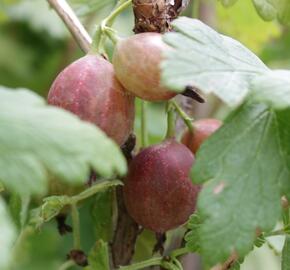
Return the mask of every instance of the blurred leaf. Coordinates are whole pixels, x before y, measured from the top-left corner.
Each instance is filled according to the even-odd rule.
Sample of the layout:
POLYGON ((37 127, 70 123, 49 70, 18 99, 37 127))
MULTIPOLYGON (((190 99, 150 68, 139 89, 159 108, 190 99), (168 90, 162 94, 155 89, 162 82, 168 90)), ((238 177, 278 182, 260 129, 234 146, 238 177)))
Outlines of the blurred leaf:
POLYGON ((253 2, 259 15, 265 20, 274 20, 272 19, 278 18, 279 21, 284 24, 289 24, 290 22, 290 4, 289 0, 253 0, 253 2))
POLYGON ((177 92, 182 92, 188 84, 199 88, 206 94, 213 93, 229 105, 233 106, 239 104, 247 94, 250 81, 256 76, 267 71, 267 67, 262 63, 260 59, 237 41, 225 36, 219 34, 209 27, 200 21, 183 17, 173 21, 173 26, 177 32, 166 34, 164 38, 165 42, 176 49, 166 51, 166 59, 162 64, 162 82, 171 89, 177 92))
POLYGON ((156 237, 154 233, 154 232, 144 229, 140 235, 138 237, 135 246, 135 251, 133 259, 133 262, 139 262, 152 257, 152 253, 154 246, 156 243, 156 237))
POLYGON ((4 186, 0 181, 0 193, 5 190, 4 186))
POLYGON ((290 144, 289 140, 290 126, 290 109, 280 112, 276 112, 272 109, 262 104, 245 104, 235 111, 218 131, 203 144, 197 154, 197 160, 191 172, 191 177, 195 183, 207 182, 199 195, 198 206, 202 224, 199 230, 201 253, 210 265, 225 261, 233 251, 237 252, 242 259, 252 248, 256 237, 256 229, 267 232, 271 230, 281 216, 280 194, 290 195, 289 189, 290 167, 290 144))
POLYGON ((238 262, 236 262, 231 266, 230 270, 240 270, 241 266, 241 263, 237 261, 238 262))
POLYGON ((7 188, 20 194, 31 193, 37 194, 45 192, 47 185, 47 181, 49 177, 55 178, 71 184, 80 184, 86 181, 91 169, 96 170, 101 176, 110 177, 116 173, 122 175, 126 172, 126 162, 117 145, 112 141, 100 130, 96 127, 80 120, 75 116, 63 110, 50 106, 46 106, 44 100, 38 96, 27 90, 20 90, 12 91, 1 87, 0 93, 0 179, 7 188))
POLYGON ((98 240, 93 248, 90 253, 88 257, 89 266, 84 269, 86 270, 110 270, 109 261, 109 257, 108 244, 105 242, 101 240, 98 240))
POLYGON ((262 20, 256 12, 252 5, 251 1, 240 1, 230 9, 226 9, 220 5, 217 5, 217 26, 219 31, 226 35, 228 35, 238 40, 256 53, 261 51, 261 50, 265 45, 265 43, 276 37, 278 37, 281 33, 281 29, 276 22, 269 23, 262 20), (259 30, 263 28, 263 31, 259 30))
POLYGON ((36 233, 32 227, 26 227, 24 233, 22 233, 20 243, 17 244, 17 249, 15 254, 13 257, 11 270, 53 270, 58 269, 65 259, 67 254, 71 247, 72 239, 72 235, 67 235, 66 237, 62 237, 58 234, 55 223, 50 223, 45 229, 40 232, 36 233))
MULTIPOLYGON (((252 0, 257 12, 264 20, 269 21, 273 20, 277 18, 281 23, 285 24, 289 24, 290 22, 290 4, 289 0, 252 0)), ((235 0, 220 0, 225 7, 231 6, 237 2, 239 1, 235 0)), ((242 0, 238 2, 247 2, 242 0)))
POLYGON ((91 209, 91 214, 93 221, 94 231, 95 229, 97 239, 101 239, 107 242, 109 242, 111 239, 113 227, 113 221, 112 217, 113 215, 113 200, 114 194, 112 190, 106 190, 108 191, 98 193, 95 195, 91 209))
POLYGON ((290 107, 290 71, 284 70, 278 70, 276 71, 272 71, 265 74, 256 78, 252 83, 252 89, 253 89, 251 97, 256 101, 263 102, 277 109, 284 109, 290 107))
POLYGON ((15 240, 16 238, 16 232, 14 226, 8 213, 7 207, 6 206, 1 196, 0 198, 0 244, 0 269, 5 269, 9 265, 12 253, 11 251, 15 240))
POLYGON ((260 53, 261 59, 263 59, 267 65, 272 67, 273 68, 286 68, 286 70, 289 66, 290 60, 290 49, 289 51, 290 43, 290 31, 289 31, 285 28, 283 31, 281 36, 272 40, 266 44, 265 45, 263 49, 260 53))
POLYGON ((192 252, 198 252, 200 251, 200 247, 199 230, 201 224, 201 220, 199 215, 200 214, 196 213, 192 215, 191 216, 188 222, 187 226, 190 231, 185 235, 186 247, 192 252))
MULTIPOLYGON (((277 0, 256 0, 252 0, 254 4, 257 11, 261 17, 265 20, 270 21, 276 18, 277 14, 277 12, 275 2, 277 3, 277 0)), ((281 0, 278 0, 279 1, 281 0)))
POLYGON ((278 17, 279 21, 285 24, 289 25, 290 23, 290 4, 289 0, 279 0, 280 2, 278 6, 278 17))
POLYGON ((20 216, 21 210, 21 199, 19 195, 15 193, 12 193, 9 200, 9 208, 12 220, 13 220, 13 222, 17 227, 19 230, 21 227, 21 220, 20 216))
POLYGON ((225 7, 229 7, 235 4, 238 0, 219 0, 225 7))
POLYGON ((285 241, 282 253, 282 268, 280 269, 285 270, 289 270, 290 268, 290 237, 288 234, 285 239, 285 241))
POLYGON ((17 4, 8 7, 7 12, 9 18, 15 21, 19 21, 26 22, 30 25, 32 29, 34 29, 39 32, 44 32, 48 33, 52 37, 62 39, 68 36, 68 31, 65 26, 61 20, 54 11, 55 10, 50 10, 49 6, 47 1, 39 0, 33 0, 35 1, 27 0, 23 0, 17 4))
POLYGON ((117 1, 115 0, 70 0, 69 2, 71 3, 79 16, 84 16, 98 11, 105 7, 109 6, 115 3, 117 1))
POLYGON ((13 73, 17 76, 24 77, 29 75, 29 69, 26 65, 33 60, 33 55, 30 49, 25 47, 18 43, 16 43, 14 39, 7 34, 0 32, 0 62, 1 70, 4 74, 9 73, 13 73))

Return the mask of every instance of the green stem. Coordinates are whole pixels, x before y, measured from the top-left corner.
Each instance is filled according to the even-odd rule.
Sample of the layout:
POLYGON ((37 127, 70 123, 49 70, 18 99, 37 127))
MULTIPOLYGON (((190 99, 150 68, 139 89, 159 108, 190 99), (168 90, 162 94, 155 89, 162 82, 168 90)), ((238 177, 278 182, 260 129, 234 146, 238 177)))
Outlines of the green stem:
POLYGON ((128 0, 124 2, 122 1, 119 2, 114 10, 110 13, 108 17, 103 20, 101 24, 103 26, 112 26, 113 23, 117 16, 130 6, 132 2, 132 0, 128 0))
POLYGON ((115 9, 110 13, 108 17, 105 18, 97 28, 93 38, 93 42, 90 51, 90 53, 96 53, 96 52, 101 54, 104 53, 105 55, 105 47, 106 35, 108 35, 111 40, 115 43, 118 41, 117 35, 110 28, 112 25, 117 16, 125 10, 131 4, 132 0, 131 0, 124 1, 120 1, 117 5, 115 9))
POLYGON ((193 133, 194 131, 193 125, 192 123, 193 119, 189 117, 175 101, 170 101, 170 102, 174 107, 179 115, 182 119, 187 127, 188 127, 189 131, 193 133))
POLYGON ((279 229, 281 230, 272 231, 274 232, 265 233, 264 236, 265 237, 276 236, 281 235, 285 235, 286 234, 285 229, 279 229))
POLYGON ((74 249, 79 250, 81 248, 80 233, 80 226, 79 213, 77 207, 75 203, 74 203, 72 204, 71 205, 71 213, 72 219, 73 231, 74 249))
POLYGON ((20 214, 21 228, 23 228, 26 222, 28 215, 29 208, 30 202, 30 195, 24 195, 22 196, 21 197, 21 210, 20 214))
POLYGON ((59 270, 66 270, 70 268, 75 265, 75 262, 73 260, 69 260, 65 262, 59 267, 59 270))
POLYGON ((184 248, 177 249, 173 251, 172 250, 171 257, 175 257, 175 258, 186 254, 190 252, 188 249, 189 248, 184 247, 184 248))
POLYGON ((144 261, 130 265, 121 267, 120 266, 119 270, 135 270, 142 269, 146 267, 159 265, 165 268, 166 269, 176 269, 182 269, 182 267, 180 263, 176 258, 182 255, 189 253, 189 250, 186 248, 179 248, 181 249, 174 250, 170 255, 170 259, 165 261, 163 257, 157 257, 144 261))
POLYGON ((284 227, 289 227, 290 220, 289 211, 289 207, 288 203, 289 204, 287 199, 286 198, 282 198, 283 201, 282 200, 283 211, 283 221, 284 227), (284 201, 284 204, 283 202, 284 201))
POLYGON ((113 29, 109 27, 105 27, 104 31, 105 33, 110 39, 114 44, 117 44, 121 39, 113 29))
POLYGON ((147 121, 147 103, 145 101, 141 101, 141 144, 142 148, 144 148, 148 146, 148 138, 147 121))
POLYGON ((148 260, 137 263, 131 265, 120 267, 119 270, 134 270, 143 269, 147 267, 153 266, 162 265, 162 262, 163 258, 161 257, 157 257, 148 260))
POLYGON ((170 261, 167 261, 163 260, 161 266, 163 268, 169 270, 180 270, 178 266, 172 261, 168 262, 170 261))
POLYGON ((99 192, 111 187, 124 184, 121 181, 117 180, 113 180, 107 181, 107 180, 96 184, 89 188, 79 194, 75 195, 76 196, 71 197, 71 204, 77 204, 79 201, 84 200, 94 195, 99 192))
POLYGON ((173 138, 175 135, 175 123, 176 117, 174 107, 172 107, 170 102, 168 102, 167 105, 167 131, 166 138, 173 138))

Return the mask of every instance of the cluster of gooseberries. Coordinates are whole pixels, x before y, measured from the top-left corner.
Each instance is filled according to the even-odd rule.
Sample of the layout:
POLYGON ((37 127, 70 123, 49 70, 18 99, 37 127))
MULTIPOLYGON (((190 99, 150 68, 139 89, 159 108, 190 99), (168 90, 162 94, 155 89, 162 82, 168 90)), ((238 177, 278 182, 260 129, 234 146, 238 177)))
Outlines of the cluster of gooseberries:
MULTIPOLYGON (((100 55, 89 54, 72 63, 60 73, 52 85, 48 95, 48 103, 70 111, 78 116, 83 120, 88 121, 96 125, 120 146, 124 144, 132 131, 134 119, 134 96, 149 101, 162 101, 172 99, 177 94, 160 85, 160 64, 164 50, 170 50, 170 47, 163 43, 161 33, 141 33, 118 42, 114 52, 112 64, 100 55)), ((194 155, 199 147, 221 124, 218 120, 210 119, 193 122, 193 132, 188 130, 184 133, 181 144, 172 137, 159 144, 142 149, 129 164, 129 171, 125 180, 124 191, 124 197, 128 212, 137 223, 146 228, 159 233, 163 233, 184 223, 195 210, 197 197, 200 187, 192 183, 189 177, 189 173, 194 161, 194 155)))

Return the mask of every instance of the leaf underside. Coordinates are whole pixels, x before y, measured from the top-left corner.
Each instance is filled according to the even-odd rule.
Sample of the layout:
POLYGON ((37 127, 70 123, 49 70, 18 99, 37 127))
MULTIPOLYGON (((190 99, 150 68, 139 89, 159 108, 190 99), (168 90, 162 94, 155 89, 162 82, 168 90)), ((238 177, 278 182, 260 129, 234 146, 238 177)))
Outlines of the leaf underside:
POLYGON ((289 198, 290 158, 290 151, 284 151, 290 148, 289 136, 290 132, 290 110, 276 111, 263 104, 247 103, 234 112, 217 132, 204 143, 198 153, 196 162, 191 172, 191 177, 195 183, 206 183, 199 197, 198 208, 202 224, 199 228, 200 249, 205 261, 211 265, 225 261, 234 251, 242 258, 252 249, 256 234, 256 230, 269 231, 273 229, 281 214, 280 199, 281 193, 289 198))
POLYGON ((162 83, 173 91, 180 92, 184 91, 185 87, 189 85, 195 86, 206 94, 213 93, 230 106, 234 106, 241 103, 247 94, 249 89, 249 84, 254 77, 267 71, 268 69, 259 58, 237 41, 226 36, 220 34, 198 20, 181 17, 174 21, 173 25, 176 32, 169 33, 164 36, 164 41, 174 49, 165 52, 165 59, 162 63, 162 83))
POLYGON ((48 179, 52 178, 58 180, 74 185, 79 185, 86 182, 91 169, 95 170, 99 175, 106 177, 111 177, 116 174, 123 175, 126 171, 126 162, 117 145, 112 141, 98 128, 88 123, 83 122, 70 113, 52 106, 47 106, 45 102, 42 98, 27 90, 9 90, 2 87, 0 89, 0 180, 7 189, 20 193, 43 194, 47 188, 48 179))

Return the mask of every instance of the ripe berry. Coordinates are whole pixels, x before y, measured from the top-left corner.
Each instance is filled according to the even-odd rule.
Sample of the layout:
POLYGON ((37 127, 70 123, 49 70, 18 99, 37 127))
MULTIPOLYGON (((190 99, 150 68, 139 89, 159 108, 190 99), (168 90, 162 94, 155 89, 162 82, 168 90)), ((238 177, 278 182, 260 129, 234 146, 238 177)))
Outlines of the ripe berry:
POLYGON ((70 65, 60 73, 54 82, 48 94, 48 103, 52 105, 58 106, 70 111, 86 121, 93 123, 101 128, 107 135, 113 139, 120 145, 124 143, 128 137, 133 127, 134 117, 134 97, 126 92, 121 84, 117 80, 115 76, 112 64, 101 57, 96 55, 88 55, 81 58, 70 65))
POLYGON ((199 148, 202 143, 219 128, 222 124, 222 122, 216 119, 203 119, 196 121, 192 124, 194 129, 192 133, 188 130, 186 130, 182 137, 182 143, 185 145, 195 154, 199 148))
POLYGON ((168 50, 169 48, 162 40, 162 35, 158 33, 142 33, 130 37, 119 42, 116 47, 113 58, 113 63, 117 77, 127 90, 142 99, 152 101, 168 100, 177 94, 160 85, 160 77, 161 75, 160 64, 164 50, 168 50))
POLYGON ((141 151, 130 163, 128 175, 125 181, 124 190, 124 197, 127 210, 134 220, 145 228, 161 233, 174 228, 186 222, 195 209, 197 197, 200 187, 192 183, 189 177, 189 173, 194 160, 193 154, 183 145, 172 139, 169 139, 160 144, 149 147, 141 151))

